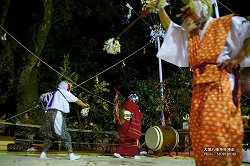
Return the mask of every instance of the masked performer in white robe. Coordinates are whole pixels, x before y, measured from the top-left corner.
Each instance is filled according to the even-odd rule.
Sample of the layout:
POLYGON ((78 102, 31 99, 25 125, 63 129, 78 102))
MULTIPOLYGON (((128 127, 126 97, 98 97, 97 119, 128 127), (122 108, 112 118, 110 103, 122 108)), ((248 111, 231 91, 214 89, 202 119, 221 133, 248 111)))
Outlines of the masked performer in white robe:
POLYGON ((66 123, 65 114, 70 113, 69 103, 71 102, 75 102, 76 103, 84 108, 89 107, 88 103, 84 103, 70 92, 70 84, 65 81, 63 81, 59 84, 58 88, 54 94, 53 98, 48 107, 44 117, 43 123, 41 126, 41 132, 44 137, 45 137, 46 143, 45 147, 44 147, 40 156, 40 158, 47 158, 46 152, 47 152, 52 145, 54 141, 58 140, 58 138, 63 142, 69 154, 69 159, 72 160, 78 160, 81 156, 73 154, 73 150, 71 142, 71 137, 67 129, 66 123))

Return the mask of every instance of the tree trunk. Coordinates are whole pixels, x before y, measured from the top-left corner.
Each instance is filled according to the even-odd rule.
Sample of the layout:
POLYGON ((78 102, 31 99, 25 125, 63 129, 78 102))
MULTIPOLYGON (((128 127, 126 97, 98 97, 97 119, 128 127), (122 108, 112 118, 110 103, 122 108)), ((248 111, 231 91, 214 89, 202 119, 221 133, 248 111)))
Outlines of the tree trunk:
MULTIPOLYGON (((6 24, 7 30, 14 38, 7 36, 9 40, 6 41, 13 44, 6 45, 7 54, 10 55, 13 53, 14 57, 14 83, 16 100, 16 114, 21 114, 31 108, 35 106, 34 102, 38 100, 38 91, 37 68, 38 58, 41 53, 51 26, 52 4, 52 0, 24 0, 20 1, 15 1, 11 3, 9 12, 7 16, 6 24)), ((23 116, 20 116, 21 123, 23 119, 23 116)))
MULTIPOLYGON (((37 66, 38 60, 36 56, 40 57, 41 53, 51 26, 52 0, 43 0, 37 8, 39 10, 42 17, 39 22, 35 22, 27 27, 29 34, 26 43, 28 49, 36 55, 34 55, 20 50, 21 53, 19 55, 15 55, 16 59, 22 57, 22 62, 17 71, 16 82, 16 89, 17 113, 20 113, 28 109, 32 108, 34 101, 38 101, 38 93, 37 66)), ((36 1, 29 3, 37 3, 36 1)), ((33 14, 37 14, 35 10, 33 14)), ((19 49, 22 49, 19 45, 19 49)), ((22 117, 21 120, 22 122, 22 117)))
MULTIPOLYGON (((0 80, 0 104, 1 114, 6 114, 8 118, 9 117, 15 108, 14 104, 12 103, 14 102, 13 98, 15 98, 14 87, 14 59, 11 49, 10 44, 12 43, 5 40, 1 38, 0 43, 0 75, 1 79, 0 80)), ((9 11, 10 5, 10 0, 2 0, 0 4, 0 23, 1 29, 0 27, 0 37, 2 37, 3 37, 6 32, 1 28, 6 28, 5 27, 5 23, 7 19, 7 15, 9 11)))

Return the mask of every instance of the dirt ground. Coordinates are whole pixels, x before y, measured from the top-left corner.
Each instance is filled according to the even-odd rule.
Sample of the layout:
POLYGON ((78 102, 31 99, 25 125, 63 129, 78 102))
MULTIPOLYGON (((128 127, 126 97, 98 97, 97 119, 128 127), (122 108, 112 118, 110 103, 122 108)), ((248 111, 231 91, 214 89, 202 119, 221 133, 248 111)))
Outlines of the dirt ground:
POLYGON ((67 165, 74 166, 164 166, 168 165, 181 166, 185 165, 186 166, 194 166, 194 159, 187 157, 165 157, 167 156, 161 157, 149 157, 141 156, 140 155, 141 159, 137 159, 127 158, 121 159, 115 158, 111 155, 87 154, 82 154, 76 153, 83 156, 79 160, 75 161, 69 161, 67 154, 48 154, 48 159, 40 159, 39 157, 40 153, 33 154, 23 153, 17 153, 11 152, 13 153, 0 153, 0 166, 34 166, 32 165, 39 166, 69 166, 67 165))
MULTIPOLYGON (((195 164, 193 158, 191 157, 175 156, 171 157, 165 156, 161 157, 149 156, 141 156, 140 155, 141 159, 137 159, 127 158, 121 159, 115 158, 110 154, 102 155, 104 154, 82 153, 75 153, 82 156, 80 160, 74 161, 69 161, 67 153, 59 153, 61 154, 53 153, 48 153, 48 159, 39 159, 40 152, 31 153, 5 152, 0 152, 0 166, 169 166, 167 165, 176 166, 194 166, 195 164)), ((246 166, 250 164, 242 163, 242 166, 246 166)))

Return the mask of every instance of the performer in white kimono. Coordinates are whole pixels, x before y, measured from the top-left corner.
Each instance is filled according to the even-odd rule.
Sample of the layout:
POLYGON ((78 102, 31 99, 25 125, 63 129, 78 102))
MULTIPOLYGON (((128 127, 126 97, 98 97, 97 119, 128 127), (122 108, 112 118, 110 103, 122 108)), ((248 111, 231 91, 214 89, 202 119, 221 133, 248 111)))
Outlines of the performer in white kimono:
MULTIPOLYGON (((192 92, 192 100, 190 114, 190 134, 196 165, 205 166, 217 166, 221 165, 240 166, 242 161, 242 149, 243 129, 240 106, 240 93, 239 74, 237 71, 237 66, 244 67, 250 66, 250 57, 248 56, 250 51, 250 23, 244 18, 234 14, 221 17, 217 19, 211 17, 213 10, 212 5, 210 0, 178 0, 183 3, 178 14, 183 20, 182 24, 178 25, 173 22, 163 8, 158 7, 160 20, 166 31, 163 42, 160 49, 157 54, 159 58, 171 63, 180 67, 189 67, 193 73, 192 92)), ((157 6, 159 6, 158 1, 155 1, 157 6)))
POLYGON ((47 110, 44 117, 43 123, 41 126, 41 132, 44 137, 45 137, 46 143, 45 147, 44 147, 40 156, 41 159, 47 158, 46 152, 47 152, 52 145, 54 141, 58 139, 62 140, 69 154, 69 159, 72 160, 77 160, 82 156, 76 155, 73 152, 71 141, 71 137, 68 131, 67 130, 66 121, 64 115, 65 114, 70 112, 69 104, 70 102, 74 102, 86 109, 90 105, 86 103, 84 103, 70 92, 70 85, 67 81, 62 81, 59 85, 57 91, 55 92, 53 100, 47 109, 47 110))

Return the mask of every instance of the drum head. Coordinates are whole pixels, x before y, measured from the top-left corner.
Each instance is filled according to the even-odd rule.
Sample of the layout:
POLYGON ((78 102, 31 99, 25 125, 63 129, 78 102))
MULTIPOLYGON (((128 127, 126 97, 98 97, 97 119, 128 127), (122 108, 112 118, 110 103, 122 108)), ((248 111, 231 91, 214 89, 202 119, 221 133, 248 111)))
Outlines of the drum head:
POLYGON ((160 150, 161 146, 162 148, 163 142, 163 135, 161 129, 157 126, 153 126, 155 127, 152 127, 147 130, 145 134, 145 138, 146 144, 148 147, 148 148, 153 150, 156 151, 160 150))

